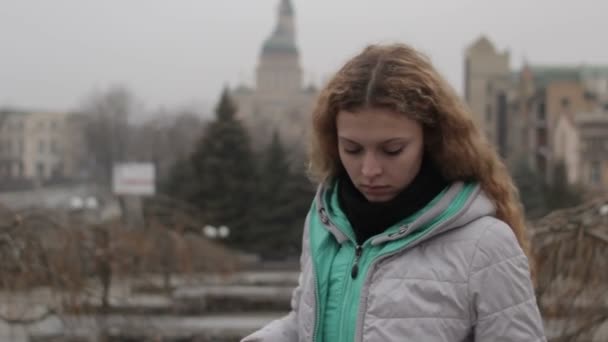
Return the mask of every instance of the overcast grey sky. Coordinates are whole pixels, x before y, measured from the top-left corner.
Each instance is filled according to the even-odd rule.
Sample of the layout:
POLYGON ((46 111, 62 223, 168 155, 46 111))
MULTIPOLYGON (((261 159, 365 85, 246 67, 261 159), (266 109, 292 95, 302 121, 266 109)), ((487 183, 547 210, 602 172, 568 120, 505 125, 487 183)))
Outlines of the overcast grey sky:
MULTIPOLYGON (((72 110, 96 89, 103 89, 114 84, 125 84, 149 109, 159 106, 214 105, 223 84, 235 85, 242 80, 251 82, 262 42, 270 33, 275 23, 277 0, 0 0, 0 104, 40 110, 72 110)), ((320 80, 368 43, 403 41, 411 44, 428 54, 445 77, 461 92, 462 85, 463 50, 481 34, 486 34, 501 49, 510 49, 512 68, 520 67, 524 55, 531 63, 570 64, 588 63, 608 64, 608 0, 583 0, 559 2, 554 0, 424 0, 294 0, 298 40, 306 79, 320 80)))

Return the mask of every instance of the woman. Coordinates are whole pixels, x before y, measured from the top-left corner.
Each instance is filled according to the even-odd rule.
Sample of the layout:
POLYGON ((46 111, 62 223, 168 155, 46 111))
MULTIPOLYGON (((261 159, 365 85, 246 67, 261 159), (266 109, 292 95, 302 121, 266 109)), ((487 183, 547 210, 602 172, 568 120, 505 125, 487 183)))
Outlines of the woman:
POLYGON ((323 341, 327 342, 394 341, 546 341, 530 277, 524 221, 513 183, 495 151, 481 135, 464 105, 427 60, 412 48, 404 45, 369 46, 344 65, 322 91, 313 114, 313 133, 311 153, 311 170, 321 184, 305 223, 299 285, 293 295, 291 313, 247 337, 242 341, 323 341))

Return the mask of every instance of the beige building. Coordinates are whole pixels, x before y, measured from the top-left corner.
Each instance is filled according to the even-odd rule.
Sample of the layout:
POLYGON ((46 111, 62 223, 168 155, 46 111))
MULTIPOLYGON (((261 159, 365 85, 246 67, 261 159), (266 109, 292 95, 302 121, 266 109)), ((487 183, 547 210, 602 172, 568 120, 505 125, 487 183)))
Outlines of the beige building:
POLYGON ((608 110, 608 67, 583 65, 577 66, 554 66, 530 65, 526 62, 520 71, 511 71, 509 67, 509 52, 499 52, 486 37, 481 37, 467 48, 465 56, 465 98, 471 109, 477 122, 508 163, 512 165, 523 161, 547 179, 551 180, 553 167, 557 161, 555 154, 555 131, 558 120, 562 115, 568 115, 575 119, 577 113, 608 110))
POLYGON ((522 105, 525 109, 525 114, 522 121, 526 123, 528 162, 534 169, 550 179, 552 170, 551 166, 558 160, 554 157, 555 145, 555 130, 560 116, 574 117, 578 113, 591 111, 598 106, 588 98, 584 84, 573 78, 562 77, 546 82, 538 79, 544 74, 538 71, 526 72, 530 77, 523 77, 521 82, 533 82, 524 86, 535 90, 528 96, 520 99, 522 105))
POLYGON ((0 179, 5 180, 31 180, 43 182, 50 180, 58 180, 76 177, 81 168, 84 157, 82 138, 82 129, 78 117, 65 113, 2 111, 0 122, 0 179))
POLYGON ((472 112, 476 124, 485 132, 487 137, 497 148, 504 158, 508 149, 507 110, 512 84, 512 74, 510 70, 508 51, 499 52, 493 44, 487 38, 482 36, 467 48, 465 53, 464 80, 465 98, 472 112))
POLYGON ((233 94, 238 107, 238 116, 243 119, 252 132, 254 142, 258 144, 268 142, 274 130, 278 130, 283 140, 288 146, 302 149, 306 140, 309 118, 317 91, 314 87, 304 87, 299 51, 296 42, 295 13, 291 0, 281 0, 278 9, 278 16, 276 26, 270 37, 263 43, 256 72, 256 84, 252 87, 240 85, 234 90, 233 94))
POLYGON ((608 191, 608 110, 598 112, 583 112, 572 115, 566 114, 561 115, 557 121, 554 138, 555 156, 556 161, 563 161, 566 168, 569 183, 583 186, 592 191, 608 191))

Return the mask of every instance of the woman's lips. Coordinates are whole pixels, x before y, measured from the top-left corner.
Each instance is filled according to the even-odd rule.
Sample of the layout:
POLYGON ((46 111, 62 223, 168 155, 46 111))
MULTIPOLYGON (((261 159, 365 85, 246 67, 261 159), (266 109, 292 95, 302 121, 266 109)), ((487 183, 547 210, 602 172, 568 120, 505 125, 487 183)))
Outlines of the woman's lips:
POLYGON ((378 186, 360 185, 361 189, 364 193, 372 195, 381 195, 385 194, 390 191, 390 186, 378 186))

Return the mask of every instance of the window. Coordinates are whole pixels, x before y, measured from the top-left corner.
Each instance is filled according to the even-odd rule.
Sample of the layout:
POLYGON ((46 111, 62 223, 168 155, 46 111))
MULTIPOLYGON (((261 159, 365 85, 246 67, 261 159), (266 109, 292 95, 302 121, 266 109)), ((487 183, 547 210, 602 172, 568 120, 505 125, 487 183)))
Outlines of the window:
POLYGON ((546 118, 546 112, 545 103, 543 102, 539 104, 538 109, 537 117, 539 121, 544 121, 546 118))
POLYGON ((566 132, 561 132, 561 133, 559 136, 559 150, 560 156, 564 157, 567 153, 566 152, 567 136, 566 132))
POLYGON ((590 150, 601 150, 603 145, 603 140, 600 138, 594 138, 589 140, 589 144, 588 145, 590 150))
POLYGON ((38 179, 39 178, 43 178, 44 176, 45 168, 44 163, 40 162, 37 162, 36 167, 36 171, 38 179))
POLYGON ((50 143, 50 151, 53 155, 57 155, 58 154, 58 150, 56 142, 53 139, 50 143))
POLYGON ((44 141, 39 141, 38 146, 38 150, 40 154, 45 153, 45 145, 44 141))
POLYGON ((471 88, 470 81, 471 63, 469 58, 467 58, 466 57, 464 69, 465 67, 465 98, 468 103, 471 103, 471 91, 470 86, 471 88))
POLYGON ((596 93, 588 91, 585 91, 584 95, 584 99, 587 101, 593 101, 597 100, 597 96, 598 97, 596 93))
POLYGON ((486 122, 491 122, 492 120, 492 108, 490 104, 486 105, 486 122))
POLYGON ((511 103, 510 108, 512 112, 519 112, 520 108, 520 103, 518 102, 513 102, 515 103, 511 103))
POLYGON ((539 129, 536 130, 537 146, 542 147, 547 146, 547 140, 548 142, 547 135, 547 131, 544 129, 539 128, 539 129))
POLYGON ((599 184, 601 180, 601 175, 600 173, 601 171, 599 162, 592 162, 590 166, 590 172, 589 176, 590 184, 595 185, 599 184))

